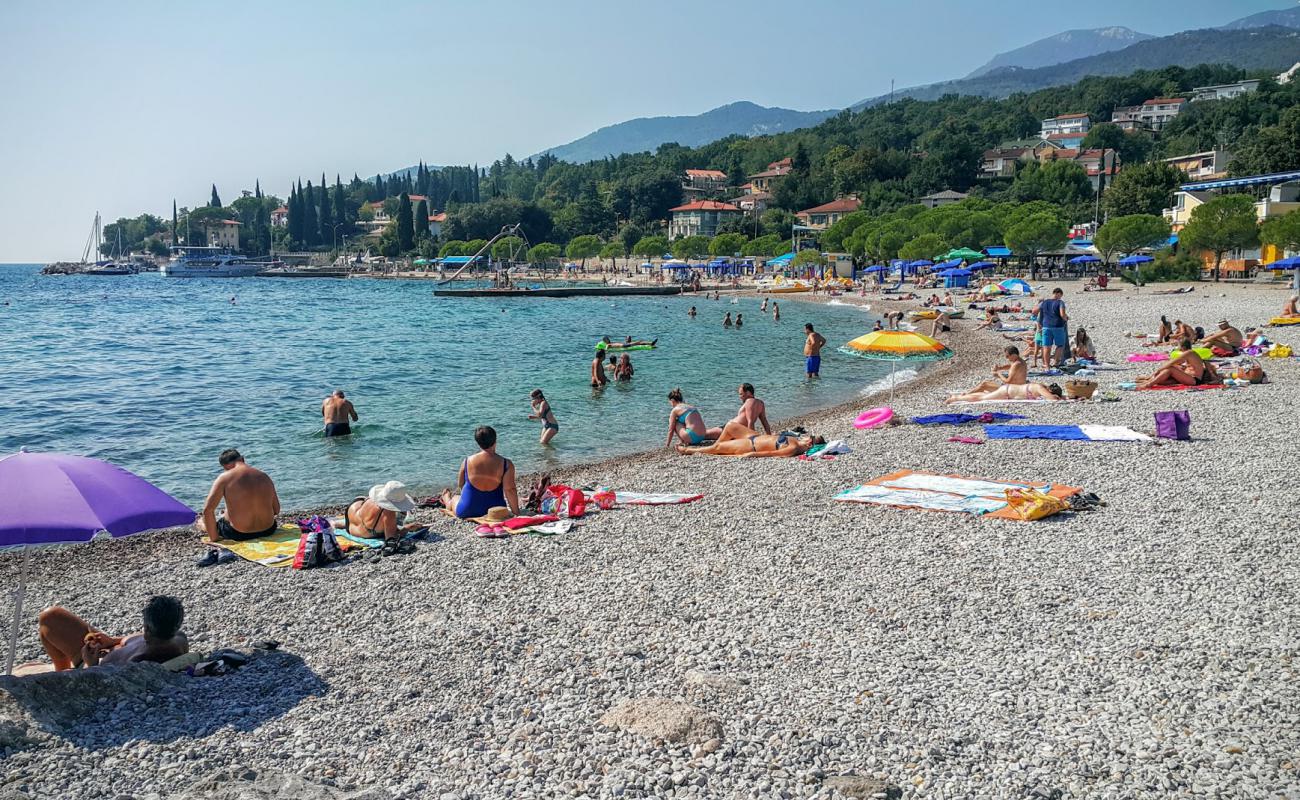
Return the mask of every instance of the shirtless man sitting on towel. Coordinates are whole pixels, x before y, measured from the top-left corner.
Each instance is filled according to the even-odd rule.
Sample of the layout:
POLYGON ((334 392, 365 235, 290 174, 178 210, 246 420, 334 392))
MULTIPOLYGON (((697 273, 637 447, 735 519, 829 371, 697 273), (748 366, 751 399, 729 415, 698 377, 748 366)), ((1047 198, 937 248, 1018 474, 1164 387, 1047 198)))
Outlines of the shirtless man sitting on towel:
POLYGON ((1216 348, 1226 352, 1230 355, 1236 354, 1243 345, 1244 337, 1240 330, 1230 325, 1227 320, 1220 320, 1218 324, 1220 330, 1201 339, 1198 344, 1205 347, 1216 348))
MULTIPOLYGON (((242 541, 268 536, 276 530, 280 503, 273 481, 265 473, 246 464, 242 455, 236 449, 229 449, 220 453, 219 462, 223 470, 213 483, 203 509, 201 519, 196 520, 196 527, 211 543, 222 539, 242 541), (217 508, 224 499, 225 513, 219 519, 216 514, 217 508)), ((218 563, 219 557, 215 547, 199 563, 200 567, 218 563)))
POLYGON ((981 392, 989 392, 1005 385, 1027 385, 1027 365, 1021 356, 1019 348, 1013 345, 1006 347, 1004 351, 1007 357, 1007 363, 998 365, 993 368, 994 379, 983 381, 971 390, 970 393, 981 392))

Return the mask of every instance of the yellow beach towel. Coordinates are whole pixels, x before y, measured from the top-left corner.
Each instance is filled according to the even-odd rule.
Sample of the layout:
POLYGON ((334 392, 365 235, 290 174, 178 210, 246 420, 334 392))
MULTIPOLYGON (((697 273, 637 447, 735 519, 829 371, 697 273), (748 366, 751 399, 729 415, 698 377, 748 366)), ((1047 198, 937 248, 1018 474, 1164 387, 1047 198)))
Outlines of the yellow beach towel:
MULTIPOLYGON (((283 524, 272 534, 265 537, 245 541, 223 540, 212 543, 216 546, 228 550, 249 561, 269 567, 286 567, 291 566, 295 557, 302 533, 297 525, 283 524)), ((345 552, 362 546, 339 537, 339 547, 345 552)))

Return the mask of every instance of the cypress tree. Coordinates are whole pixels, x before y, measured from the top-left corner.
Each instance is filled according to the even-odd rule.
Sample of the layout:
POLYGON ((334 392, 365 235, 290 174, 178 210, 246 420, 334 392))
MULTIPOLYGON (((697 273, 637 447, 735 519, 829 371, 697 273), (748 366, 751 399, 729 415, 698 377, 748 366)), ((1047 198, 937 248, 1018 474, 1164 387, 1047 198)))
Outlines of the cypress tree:
POLYGON ((414 237, 416 241, 429 237, 429 218, 430 214, 428 205, 426 200, 420 200, 416 206, 413 222, 414 228, 414 237))
POLYGON ((221 208, 222 204, 217 191, 217 189, 213 183, 211 192, 210 207, 217 208, 221 208))
POLYGON ((375 196, 371 199, 381 201, 387 198, 384 183, 382 176, 377 174, 375 180, 375 196))
POLYGON ((287 223, 288 234, 291 247, 299 247, 301 242, 301 233, 302 215, 297 188, 291 184, 291 190, 287 206, 288 210, 287 223))
POLYGON ((335 235, 331 210, 332 206, 328 186, 323 172, 320 187, 320 203, 319 226, 321 242, 333 245, 335 241, 335 235))
POLYGON ((335 224, 340 226, 341 230, 340 233, 346 233, 348 229, 347 222, 348 222, 347 205, 343 186, 341 183, 340 175, 336 174, 336 182, 333 193, 334 219, 335 224))
POLYGON ((409 251, 413 246, 414 231, 413 227, 412 208, 408 193, 402 192, 400 196, 397 210, 396 229, 399 249, 403 252, 409 251))
POLYGON ((312 184, 309 180, 306 186, 306 193, 301 195, 301 201, 303 205, 303 235, 304 241, 308 248, 318 245, 320 240, 315 203, 316 195, 312 184))
POLYGON ((172 245, 176 247, 179 243, 177 239, 178 215, 176 202, 174 198, 173 205, 172 236, 172 245))
POLYGON ((255 191, 254 196, 260 200, 263 196, 260 189, 260 179, 255 179, 255 191))

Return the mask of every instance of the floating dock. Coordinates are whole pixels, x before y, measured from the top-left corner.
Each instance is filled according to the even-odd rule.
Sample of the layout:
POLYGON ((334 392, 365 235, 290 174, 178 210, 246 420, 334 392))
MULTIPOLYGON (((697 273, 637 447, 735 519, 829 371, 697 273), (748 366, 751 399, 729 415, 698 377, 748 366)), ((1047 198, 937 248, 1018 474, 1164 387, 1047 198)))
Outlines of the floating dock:
POLYGON ((530 288, 488 288, 436 289, 432 291, 435 296, 453 297, 542 297, 557 298, 580 297, 603 297, 641 295, 675 295, 681 293, 681 286, 594 286, 572 287, 530 288))

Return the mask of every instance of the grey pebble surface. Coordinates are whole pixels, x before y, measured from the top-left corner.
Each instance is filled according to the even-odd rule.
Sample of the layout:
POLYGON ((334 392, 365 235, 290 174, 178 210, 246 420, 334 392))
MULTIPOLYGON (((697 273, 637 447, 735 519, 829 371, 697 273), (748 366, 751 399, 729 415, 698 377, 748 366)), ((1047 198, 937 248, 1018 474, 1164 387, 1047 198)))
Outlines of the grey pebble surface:
MULTIPOLYGON (((137 631, 144 599, 163 592, 183 598, 193 648, 212 649, 270 637, 284 645, 231 676, 169 680, 94 702, 77 715, 54 718, 15 702, 1 683, 0 798, 161 798, 198 796, 359 798, 750 797, 1286 798, 1300 796, 1300 687, 1296 673, 1297 558, 1295 456, 1298 362, 1265 360, 1272 384, 1209 392, 1119 392, 1119 402, 1006 406, 1035 423, 1113 423, 1152 433, 1154 411, 1187 409, 1194 440, 1155 444, 992 440, 976 447, 944 441, 979 429, 907 425, 857 432, 850 421, 880 396, 799 420, 855 450, 834 460, 685 458, 663 451, 561 471, 575 485, 705 493, 704 500, 683 506, 623 507, 592 515, 565 536, 481 540, 467 526, 429 514, 438 539, 405 556, 300 572, 241 564, 196 570, 193 533, 176 531, 38 552, 33 560, 18 660, 40 658, 34 610, 60 603, 111 632, 137 631), (836 492, 897 469, 1076 485, 1101 495, 1106 507, 1031 523, 830 502, 836 492), (28 729, 25 744, 5 737, 6 721, 28 729)), ((1141 348, 1124 332, 1153 329, 1161 312, 1209 327, 1220 317, 1252 325, 1278 313, 1284 293, 1259 287, 1198 284, 1193 294, 1169 297, 1131 290, 1085 293, 1066 282, 1067 309, 1111 362, 1141 348)), ((901 389, 893 405, 901 416, 940 413, 945 390, 965 388, 985 376, 1005 341, 966 320, 952 336, 958 358, 901 389)), ((15 585, 19 561, 0 554, 0 585, 15 585)), ((1100 373, 1103 392, 1140 370, 1100 373)), ((1300 330, 1271 332, 1300 350, 1300 330)))

